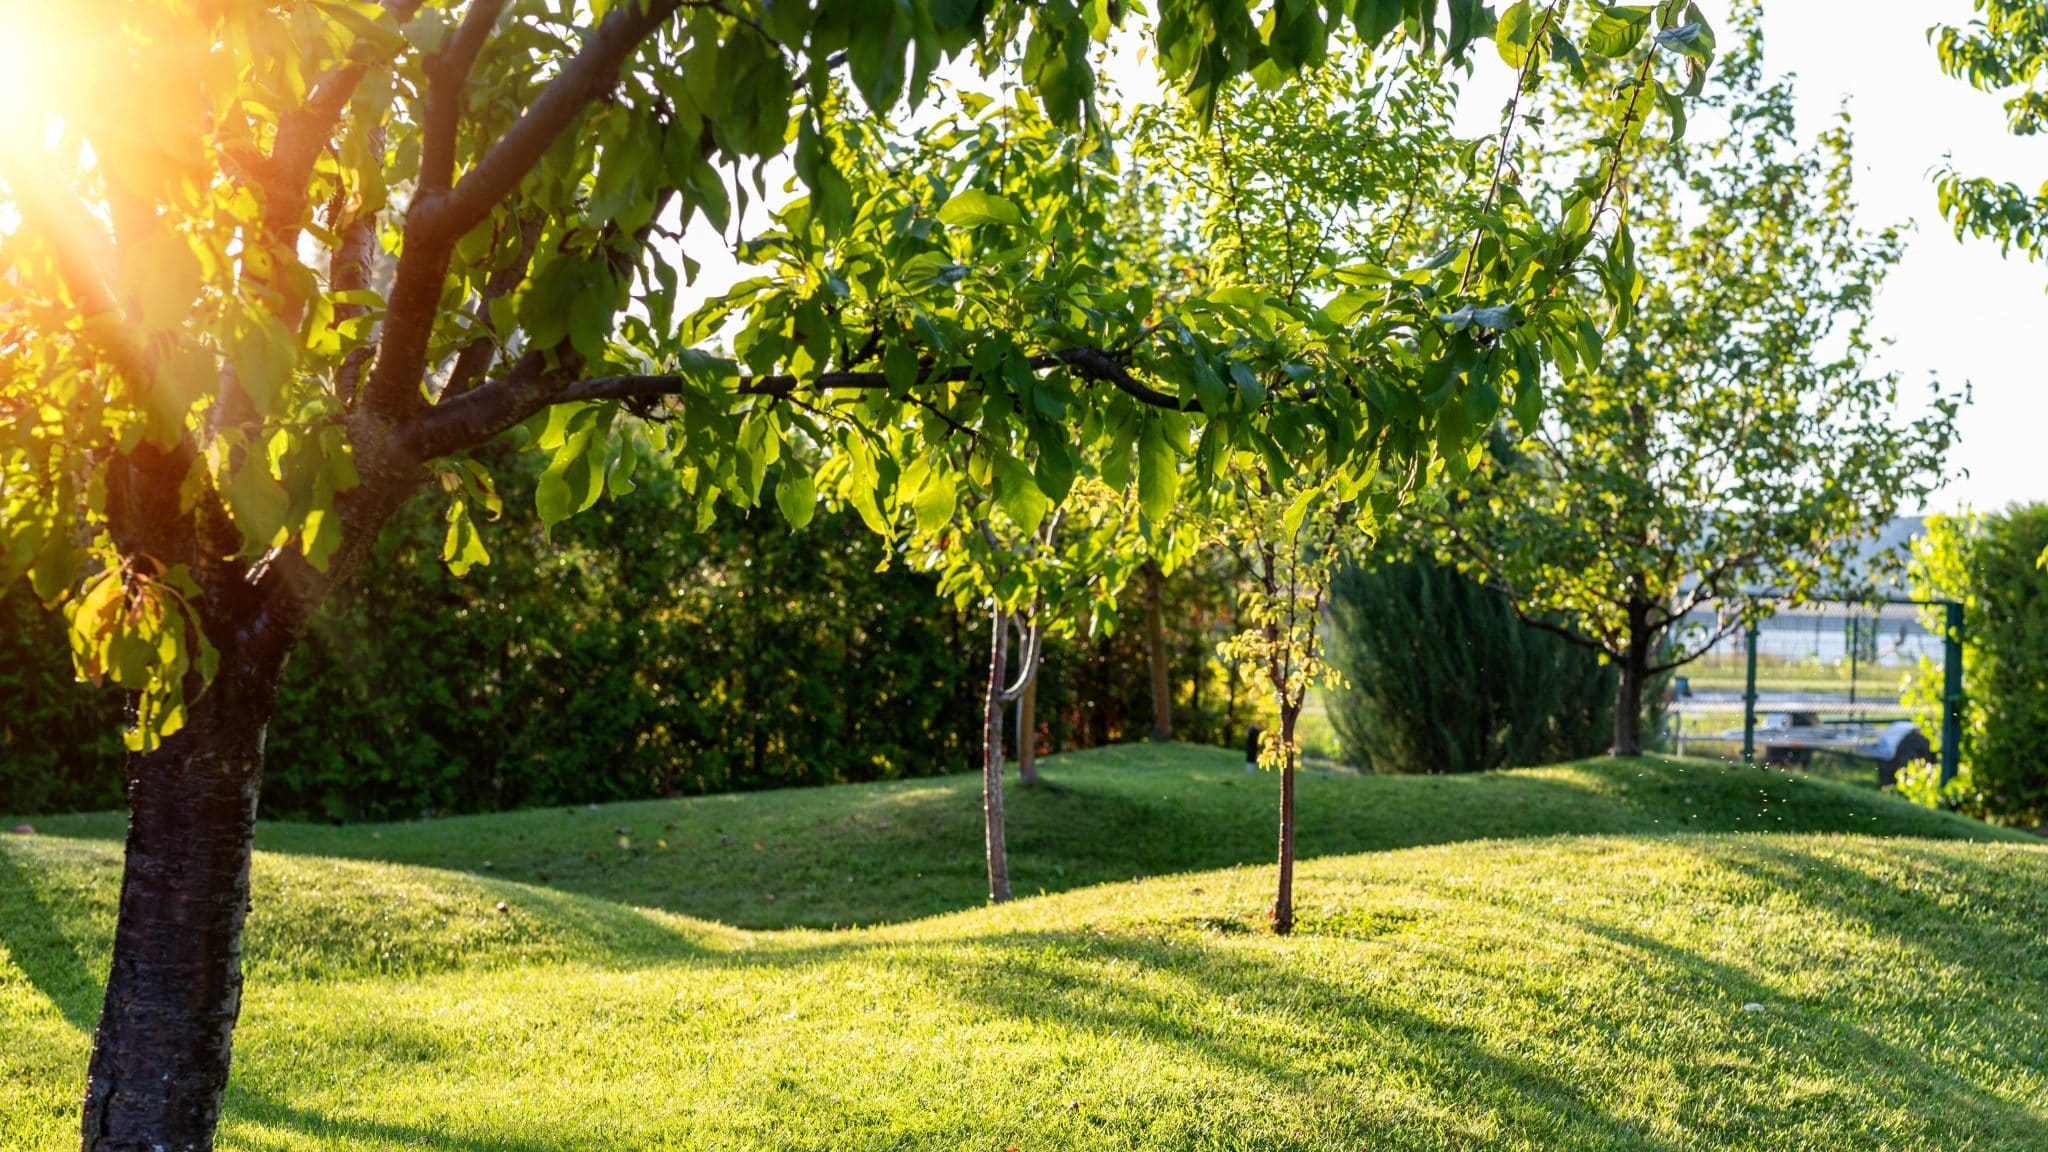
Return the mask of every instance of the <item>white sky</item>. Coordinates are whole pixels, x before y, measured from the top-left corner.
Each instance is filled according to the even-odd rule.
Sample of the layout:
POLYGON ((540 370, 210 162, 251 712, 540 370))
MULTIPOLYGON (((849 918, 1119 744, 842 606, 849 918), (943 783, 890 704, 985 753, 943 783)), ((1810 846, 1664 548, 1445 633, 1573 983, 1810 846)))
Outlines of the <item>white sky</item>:
MULTIPOLYGON (((1954 479, 1930 500, 1929 511, 1994 510, 2015 501, 2048 499, 2048 265, 2002 259, 1994 243, 1956 241, 1938 213, 1932 173, 1949 156, 1961 171, 2036 186, 2048 177, 2048 138, 2018 139, 2005 134, 2002 100, 1942 75, 1926 33, 1934 24, 1967 22, 1972 0, 1766 0, 1766 68, 1797 75, 1803 129, 1817 132, 1847 100, 1854 122, 1862 221, 1869 227, 1910 225, 1907 254, 1889 279, 1878 310, 1877 331, 1893 342, 1884 365, 1902 373, 1902 402, 1915 407, 1924 402, 1930 373, 1947 385, 1971 383, 1975 400, 1961 415, 1961 442, 1950 456, 1954 479)), ((1461 110, 1473 135, 1494 131, 1511 77, 1496 56, 1484 53, 1461 110)), ((739 273, 722 247, 704 235, 701 222, 691 230, 690 252, 705 263, 698 290, 717 290, 739 273)), ((1125 41, 1110 67, 1126 100, 1156 92, 1149 68, 1125 41)), ((1729 0, 1701 0, 1716 29, 1728 29, 1729 0)), ((771 188, 787 177, 785 165, 771 166, 771 188)), ((757 210, 743 225, 749 232, 763 221, 757 210)))
POLYGON ((1766 6, 1766 63, 1773 70, 1797 73, 1803 120, 1818 124, 1846 95, 1855 120, 1860 196, 1867 223, 1917 222, 1906 257, 1892 275, 1880 304, 1879 329, 1896 342, 1888 361, 1912 383, 1935 371, 1946 381, 1972 382, 1975 401, 1961 417, 1962 442, 1953 459, 1966 473, 1932 501, 1938 511, 1965 504, 1988 511, 2018 500, 2048 500, 2048 363, 2042 339, 2048 330, 2048 266, 2002 259, 1995 243, 1956 241, 1939 215, 1930 172, 1951 155, 1959 170, 2037 187, 2048 178, 2048 140, 2006 136, 2002 100, 1941 74, 1925 32, 1934 24, 1967 22, 1971 0, 1860 0, 1852 5, 1813 0, 1774 0, 1766 6))

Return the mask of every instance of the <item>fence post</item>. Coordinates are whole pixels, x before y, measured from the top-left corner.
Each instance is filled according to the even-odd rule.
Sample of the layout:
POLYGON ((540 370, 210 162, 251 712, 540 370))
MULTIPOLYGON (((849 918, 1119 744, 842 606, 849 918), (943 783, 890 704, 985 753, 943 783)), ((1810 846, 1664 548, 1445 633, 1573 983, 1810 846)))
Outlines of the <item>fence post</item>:
POLYGON ((1952 601, 1945 604, 1946 626, 1944 632, 1944 708, 1940 757, 1940 783, 1945 786, 1958 774, 1964 695, 1962 636, 1964 621, 1963 604, 1952 601))
POLYGON ((1746 660, 1746 672, 1744 697, 1743 750, 1743 763, 1753 765, 1755 761, 1755 741, 1757 686, 1757 649, 1760 631, 1758 623, 1752 620, 1747 626, 1745 634, 1746 660))

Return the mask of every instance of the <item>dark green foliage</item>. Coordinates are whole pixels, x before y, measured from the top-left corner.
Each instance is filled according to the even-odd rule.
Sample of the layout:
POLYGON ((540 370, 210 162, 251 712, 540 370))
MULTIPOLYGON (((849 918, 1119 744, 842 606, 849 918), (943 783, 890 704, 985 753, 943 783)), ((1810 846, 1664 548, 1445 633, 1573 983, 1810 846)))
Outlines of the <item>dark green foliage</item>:
MULTIPOLYGON (((961 770, 973 761, 986 656, 980 621, 965 629, 930 577, 884 561, 887 546, 848 515, 823 511, 796 533, 777 515, 727 516, 701 534, 669 477, 642 472, 638 489, 555 527, 552 542, 525 515, 531 493, 507 487, 505 521, 481 526, 493 560, 456 579, 439 559, 443 526, 439 502, 419 499, 381 539, 359 582, 337 596, 290 663, 270 735, 263 806, 266 815, 360 820, 924 775, 961 770)), ((23 587, 0 602, 0 812, 27 813, 115 807, 121 799, 120 692, 76 683, 60 616, 36 605, 23 587)), ((1142 738, 1150 722, 1145 644, 1135 616, 1122 629, 1048 643, 1040 690, 1040 746, 1050 752, 1142 738)), ((1215 642, 1230 631, 1234 583, 1197 563, 1168 579, 1166 623, 1182 738, 1234 745, 1257 704, 1215 657, 1215 642)), ((533 482, 510 460, 497 463, 513 485, 533 482)))
POLYGON ((122 704, 120 691, 78 682, 71 661, 64 617, 39 605, 26 584, 16 584, 0 595, 0 812, 21 813, 115 806, 121 799, 120 772, 122 704))
MULTIPOLYGON (((494 560, 458 581, 439 560, 434 510, 421 502, 383 540, 355 587, 337 598, 293 661, 274 729, 264 797, 270 811, 352 818, 515 807, 921 775, 966 767, 973 748, 978 632, 965 636, 926 576, 882 563, 886 547, 847 515, 821 514, 800 533, 773 514, 726 518, 699 534, 668 476, 642 474, 639 489, 555 528, 552 544, 523 520, 487 534, 494 560)), ((531 507, 526 494, 507 492, 508 507, 531 507)))
POLYGON ((2023 826, 2048 824, 2048 572, 2041 563, 2048 545, 2048 504, 2017 505, 1978 520, 1944 519, 1930 523, 1930 540, 1922 546, 1916 573, 1918 593, 1961 600, 1965 605, 1964 642, 1965 690, 1968 702, 1961 758, 1966 770, 1955 797, 1964 811, 2023 826))
POLYGON ((1594 652, 1519 621, 1507 600, 1443 564, 1416 561, 1342 572, 1333 584, 1330 604, 1329 659, 1345 685, 1324 695, 1348 762, 1379 772, 1403 774, 1463 773, 1531 765, 1594 755, 1608 746, 1616 675, 1594 652))

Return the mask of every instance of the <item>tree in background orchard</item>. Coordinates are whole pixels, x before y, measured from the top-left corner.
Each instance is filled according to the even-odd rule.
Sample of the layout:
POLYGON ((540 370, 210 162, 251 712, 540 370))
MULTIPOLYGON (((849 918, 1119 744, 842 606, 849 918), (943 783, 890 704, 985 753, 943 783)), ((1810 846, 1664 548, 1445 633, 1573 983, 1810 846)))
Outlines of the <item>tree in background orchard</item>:
MULTIPOLYGON (((1871 323, 1877 291, 1901 249, 1895 232, 1868 234, 1855 225, 1849 128, 1844 121, 1807 149, 1797 141, 1791 83, 1764 78, 1754 12, 1745 18, 1743 46, 1724 63, 1706 103, 1729 121, 1724 136, 1643 149, 1622 166, 1618 242, 1611 248, 1606 290, 1627 325, 1587 337, 1577 358, 1559 357, 1563 377, 1547 412, 1428 522, 1446 557, 1515 601, 1530 622, 1602 653, 1619 666, 1612 747, 1616 756, 1641 753, 1645 687, 1654 676, 1682 665, 1775 602, 1854 590, 1837 582, 1861 540, 1939 485, 1961 398, 1936 390, 1924 415, 1900 419, 1897 378, 1874 373, 1871 323), (1684 623, 1702 608, 1716 614, 1706 626, 1684 623)), ((1603 103, 1560 106, 1557 126, 1597 134, 1613 113, 1603 103)))
MULTIPOLYGON (((1159 114, 1137 132, 1136 156, 1149 175, 1175 190, 1184 295, 1180 336, 1229 347, 1229 375, 1193 373, 1207 419, 1198 446, 1183 447, 1178 424, 1161 418, 1158 432, 1170 453, 1188 457, 1218 542, 1239 552, 1255 586, 1240 605, 1244 627, 1225 654, 1263 674, 1279 719, 1259 758, 1280 774, 1278 874, 1272 924, 1283 935, 1293 926, 1295 726, 1311 688, 1328 674, 1321 652, 1322 613, 1331 577, 1364 533, 1439 468, 1462 475, 1511 391, 1525 420, 1536 414, 1536 373, 1546 356, 1580 356, 1593 320, 1577 294, 1562 292, 1589 249, 1620 158, 1641 132, 1624 118, 1605 142, 1617 163, 1593 171, 1550 204, 1528 199, 1506 177, 1521 99, 1551 71, 1584 74, 1570 30, 1627 64, 1639 89, 1658 86, 1660 56, 1702 77, 1712 37, 1685 6, 1602 10, 1583 29, 1567 26, 1564 5, 1514 4, 1501 15, 1492 36, 1518 79, 1490 165, 1451 133, 1455 91, 1416 53, 1351 51, 1277 95, 1226 89, 1211 120, 1159 114), (1214 403, 1229 394, 1295 400, 1235 439, 1214 403)), ((1172 504, 1177 477, 1161 469, 1138 483, 1148 514, 1172 504)), ((1592 274, 1610 278, 1619 264, 1610 256, 1592 274)))
MULTIPOLYGON (((1021 702, 1038 675, 1047 638, 1094 633, 1113 622, 1117 596, 1146 554, 1129 500, 1095 480, 1078 478, 1064 503, 1029 528, 995 519, 982 509, 968 508, 952 521, 920 524, 918 538, 911 542, 913 560, 940 569, 939 592, 951 595, 963 617, 985 608, 990 621, 988 671, 983 701, 981 752, 987 864, 991 902, 1005 902, 1011 897, 1006 848, 1003 717, 1005 706, 1021 702), (1012 636, 1017 640, 1015 662, 1010 657, 1012 636)), ((1020 730, 1017 737, 1021 773, 1024 742, 1033 737, 1020 730)))
MULTIPOLYGON (((1359 469, 1465 447, 1470 418, 1514 371, 1462 316, 1528 324, 1547 355, 1570 355, 1584 328, 1548 290, 1592 240, 1586 229, 1541 227, 1506 194, 1457 264, 1384 278, 1340 320, 1313 303, 1273 312, 1228 294, 1172 301, 1095 259, 1060 188, 1013 199, 992 168, 914 191, 863 176, 889 145, 838 112, 854 96, 877 114, 925 96, 939 63, 971 52, 985 71, 1012 66, 1062 129, 1095 122, 1091 54, 1126 13, 1122 4, 905 3, 879 21, 871 3, 501 0, 325 5, 98 1, 38 9, 9 28, 1 209, 22 222, 0 241, 0 575, 66 607, 81 670, 133 692, 126 869, 81 1123, 86 1149, 211 1148, 241 998, 240 946, 265 734, 284 664, 331 591, 351 578, 397 508, 440 477, 451 564, 482 562, 472 514, 495 500, 490 473, 467 454, 521 424, 548 459, 535 502, 549 524, 590 507, 643 466, 673 466, 700 522, 762 506, 769 470, 786 460, 772 501, 800 521, 821 491, 878 517, 915 461, 962 499, 1062 501, 1079 459, 1136 479, 1145 518, 1161 526, 1187 473, 1205 486, 1237 452, 1309 452, 1301 428, 1327 428, 1325 459, 1359 469), (776 268, 684 323, 674 313, 690 255, 669 241, 694 218, 728 227, 737 201, 765 196, 765 161, 787 155, 803 187, 776 233, 743 253, 776 268)), ((1480 0, 1292 4, 1162 0, 1152 55, 1198 111, 1241 72, 1278 86, 1325 55, 1332 24, 1348 16, 1368 46, 1397 39, 1456 60, 1496 22, 1480 0)), ((1664 4, 1655 48, 1698 36, 1679 4, 1664 4)), ((1509 42, 1534 27, 1519 4, 1498 21, 1509 42)))

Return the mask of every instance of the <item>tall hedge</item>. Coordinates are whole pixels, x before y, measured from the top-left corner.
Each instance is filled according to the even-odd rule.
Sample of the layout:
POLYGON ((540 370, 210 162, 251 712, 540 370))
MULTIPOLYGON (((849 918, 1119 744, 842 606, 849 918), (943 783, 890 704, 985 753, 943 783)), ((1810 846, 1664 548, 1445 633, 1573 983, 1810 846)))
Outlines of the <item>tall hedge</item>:
POLYGON ((121 754, 122 699, 118 692, 77 682, 70 656, 66 625, 61 615, 43 608, 24 583, 0 591, 0 814, 115 807, 122 800, 121 778, 115 767, 121 754))
MULTIPOLYGON (((271 730, 263 809, 268 817, 369 819, 931 774, 970 768, 978 745, 986 636, 978 619, 964 626, 930 577, 907 569, 854 517, 823 511, 799 534, 776 515, 725 516, 701 533, 672 477, 642 472, 638 488, 542 535, 530 519, 532 470, 509 458, 497 463, 508 514, 484 529, 493 560, 456 579, 442 563, 440 507, 424 498, 405 510, 354 584, 329 607, 289 665, 271 730)), ((121 798, 119 694, 75 682, 62 620, 18 589, 0 598, 0 813, 117 807, 121 798)), ((1134 618, 1126 627, 1049 645, 1039 698, 1040 746, 1048 752, 1143 736, 1150 722, 1146 649, 1134 618)), ((1235 742, 1255 704, 1214 656, 1215 640, 1230 629, 1231 573, 1188 569, 1169 581, 1167 619, 1181 737, 1235 742)))
POLYGON ((1506 600, 1450 568, 1427 560, 1343 571, 1332 585, 1328 653, 1344 685, 1325 693, 1330 718, 1349 762, 1378 772, 1402 774, 1466 773, 1594 756, 1611 740, 1615 674, 1594 653, 1520 621, 1506 600))
MULTIPOLYGON (((1965 722, 1960 757, 1964 772, 1946 799, 1973 815, 2021 825, 2048 825, 2048 569, 2048 504, 2017 505, 1983 517, 1933 517, 1916 551, 1913 573, 1916 594, 1924 598, 1960 600, 1964 605, 1965 722)), ((1929 705, 1939 700, 1939 668, 1928 668, 1921 675, 1916 694, 1929 705)), ((1939 732, 1938 720, 1927 730, 1939 732)))

